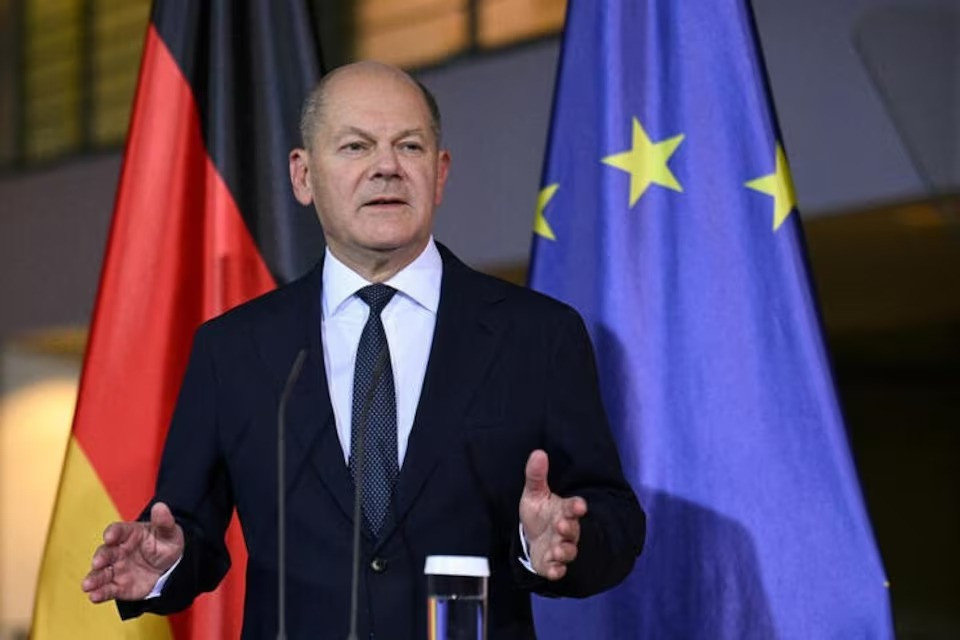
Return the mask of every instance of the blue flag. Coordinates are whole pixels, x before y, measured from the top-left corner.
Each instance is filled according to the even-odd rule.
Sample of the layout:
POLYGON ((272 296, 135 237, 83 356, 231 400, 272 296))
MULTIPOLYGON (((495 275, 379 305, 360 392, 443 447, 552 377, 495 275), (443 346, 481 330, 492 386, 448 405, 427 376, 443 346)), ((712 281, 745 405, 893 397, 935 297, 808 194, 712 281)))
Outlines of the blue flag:
POLYGON ((741 0, 571 0, 563 40, 546 161, 535 221, 530 285, 575 307, 584 316, 596 347, 603 397, 628 475, 649 515, 648 543, 631 576, 616 590, 582 601, 536 601, 537 626, 542 638, 654 639, 891 638, 892 634, 887 587, 850 456, 808 274, 792 184, 769 96, 749 4, 741 0))

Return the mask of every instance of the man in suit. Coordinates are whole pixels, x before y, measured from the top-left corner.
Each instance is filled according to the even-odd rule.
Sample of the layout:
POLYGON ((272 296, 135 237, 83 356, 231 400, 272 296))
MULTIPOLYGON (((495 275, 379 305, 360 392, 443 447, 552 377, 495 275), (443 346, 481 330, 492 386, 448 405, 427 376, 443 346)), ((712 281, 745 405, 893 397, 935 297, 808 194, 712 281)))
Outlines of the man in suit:
POLYGON ((205 324, 198 331, 165 448, 155 496, 140 522, 110 524, 82 587, 94 602, 117 599, 122 616, 179 611, 219 583, 230 564, 223 537, 233 507, 238 510, 248 551, 244 638, 273 637, 277 623, 277 518, 276 415, 280 395, 297 354, 304 349, 307 357, 286 406, 287 614, 290 637, 344 638, 348 627, 354 487, 361 483, 364 497, 360 589, 361 638, 424 638, 426 633, 424 558, 435 554, 487 556, 490 560, 489 637, 493 640, 534 638, 529 592, 582 597, 609 588, 627 576, 644 542, 644 515, 623 476, 599 396, 592 350, 580 316, 560 302, 472 271, 431 237, 432 221, 446 182, 451 155, 440 147, 440 117, 430 93, 399 69, 368 61, 343 67, 326 76, 305 104, 301 127, 304 147, 290 153, 290 176, 297 200, 315 205, 328 245, 322 261, 309 275, 205 324), (366 434, 363 456, 355 455, 361 428, 366 434))

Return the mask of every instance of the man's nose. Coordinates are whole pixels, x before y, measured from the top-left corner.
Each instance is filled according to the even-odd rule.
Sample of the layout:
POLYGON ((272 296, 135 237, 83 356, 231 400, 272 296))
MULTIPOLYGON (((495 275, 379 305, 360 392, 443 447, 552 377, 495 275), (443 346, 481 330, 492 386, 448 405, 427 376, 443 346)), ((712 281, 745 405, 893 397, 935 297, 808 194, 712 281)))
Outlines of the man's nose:
POLYGON ((400 167, 396 150, 391 146, 380 148, 376 153, 372 167, 373 172, 372 177, 377 178, 392 178, 400 175, 400 167))

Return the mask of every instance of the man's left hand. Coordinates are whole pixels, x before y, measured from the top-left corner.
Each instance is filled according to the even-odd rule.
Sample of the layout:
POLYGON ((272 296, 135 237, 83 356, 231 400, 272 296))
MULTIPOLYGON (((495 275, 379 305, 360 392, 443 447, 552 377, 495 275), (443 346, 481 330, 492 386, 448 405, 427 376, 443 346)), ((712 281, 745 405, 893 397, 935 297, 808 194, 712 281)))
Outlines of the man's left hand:
POLYGON ((580 532, 580 520, 587 512, 587 502, 581 497, 563 498, 551 492, 547 482, 549 462, 545 451, 537 449, 530 454, 525 469, 526 480, 519 506, 520 521, 529 546, 529 555, 533 569, 539 575, 553 581, 561 579, 566 573, 568 565, 577 557, 580 532))

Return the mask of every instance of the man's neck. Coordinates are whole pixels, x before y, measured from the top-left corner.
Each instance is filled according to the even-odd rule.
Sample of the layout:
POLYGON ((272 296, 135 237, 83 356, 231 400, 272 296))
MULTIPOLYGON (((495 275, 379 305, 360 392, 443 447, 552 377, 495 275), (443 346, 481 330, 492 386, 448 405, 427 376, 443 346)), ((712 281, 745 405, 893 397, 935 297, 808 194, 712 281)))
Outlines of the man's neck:
POLYGON ((378 251, 368 251, 357 254, 341 251, 334 247, 328 246, 331 253, 346 266, 369 282, 376 283, 386 282, 414 261, 424 250, 429 242, 429 238, 423 243, 413 248, 407 247, 392 250, 378 251))

